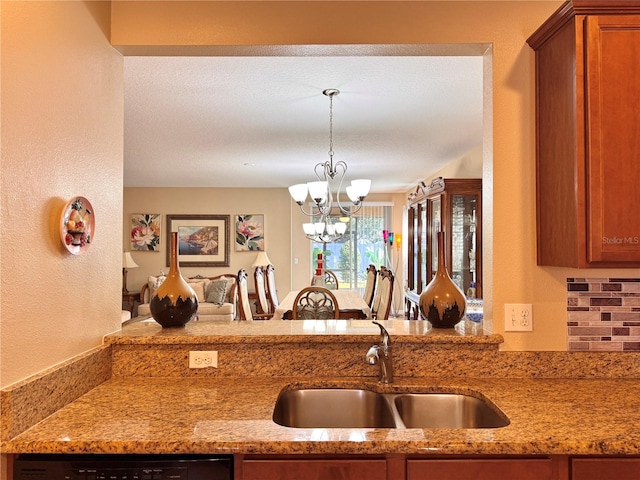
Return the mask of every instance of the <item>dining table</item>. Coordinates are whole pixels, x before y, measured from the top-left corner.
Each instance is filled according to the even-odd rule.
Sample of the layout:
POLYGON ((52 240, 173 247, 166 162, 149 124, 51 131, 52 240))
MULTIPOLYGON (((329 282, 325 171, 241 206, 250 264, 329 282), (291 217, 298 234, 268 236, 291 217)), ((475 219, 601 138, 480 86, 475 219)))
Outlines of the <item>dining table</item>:
MULTIPOLYGON (((336 298, 338 305, 340 319, 364 319, 371 318, 371 308, 364 300, 359 290, 355 289, 334 289, 330 291, 336 298)), ((289 292, 283 299, 275 310, 273 317, 274 320, 291 320, 294 302, 296 297, 300 290, 295 290, 289 292)))

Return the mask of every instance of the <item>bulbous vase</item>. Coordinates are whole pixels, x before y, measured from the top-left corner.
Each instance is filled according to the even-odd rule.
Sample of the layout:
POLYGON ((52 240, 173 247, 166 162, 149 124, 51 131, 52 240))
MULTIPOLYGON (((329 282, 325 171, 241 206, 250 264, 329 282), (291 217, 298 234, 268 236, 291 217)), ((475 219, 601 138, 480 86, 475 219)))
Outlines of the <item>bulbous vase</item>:
POLYGON ((164 328, 169 327, 182 327, 197 316, 198 302, 196 294, 182 276, 179 268, 178 255, 178 243, 177 232, 172 232, 170 244, 170 268, 165 280, 162 283, 153 293, 149 305, 152 317, 164 328))
POLYGON ((454 283, 450 277, 446 267, 445 242, 445 236, 444 232, 438 232, 438 266, 437 271, 434 277, 421 293, 419 299, 419 309, 422 317, 430 322, 434 328, 452 328, 461 321, 464 316, 466 308, 466 300, 465 296, 458 286, 454 283))

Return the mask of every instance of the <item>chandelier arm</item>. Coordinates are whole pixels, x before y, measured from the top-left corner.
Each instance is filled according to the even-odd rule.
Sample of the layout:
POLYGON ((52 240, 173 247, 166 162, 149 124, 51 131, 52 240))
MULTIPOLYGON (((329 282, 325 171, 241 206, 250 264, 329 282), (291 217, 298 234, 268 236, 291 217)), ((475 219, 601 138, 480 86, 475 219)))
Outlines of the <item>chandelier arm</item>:
POLYGON ((315 216, 317 216, 317 214, 313 213, 313 210, 307 211, 304 209, 304 203, 300 204, 301 203, 297 203, 298 206, 301 212, 305 215, 312 218, 315 216))
POLYGON ((311 235, 305 234, 306 238, 310 240, 314 241, 318 243, 331 243, 339 240, 343 238, 345 234, 336 234, 332 235, 326 234, 319 234, 311 235))
POLYGON ((340 194, 342 190, 343 184, 344 179, 346 175, 347 169, 347 163, 341 160, 336 162, 334 171, 336 175, 338 172, 338 167, 341 167, 342 171, 340 178, 338 189, 336 195, 336 203, 340 211, 343 215, 350 216, 352 215, 351 207, 345 207, 340 200, 340 194))
POLYGON ((320 215, 324 215, 325 216, 330 214, 332 208, 332 204, 333 204, 331 196, 330 195, 327 201, 324 205, 317 205, 316 207, 318 210, 320 215))
POLYGON ((324 161, 326 162, 319 162, 315 165, 314 170, 314 172, 319 182, 320 181, 328 181, 329 173, 331 167, 328 161, 324 161), (322 170, 322 175, 318 174, 318 170, 319 166, 322 170))

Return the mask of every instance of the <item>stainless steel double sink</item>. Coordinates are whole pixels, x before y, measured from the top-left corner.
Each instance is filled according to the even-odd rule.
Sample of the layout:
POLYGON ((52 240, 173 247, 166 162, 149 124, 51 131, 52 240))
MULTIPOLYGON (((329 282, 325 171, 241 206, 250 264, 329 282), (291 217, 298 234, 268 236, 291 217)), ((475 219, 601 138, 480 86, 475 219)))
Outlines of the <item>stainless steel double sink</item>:
POLYGON ((366 389, 316 388, 287 389, 281 392, 276 402, 273 414, 273 422, 283 426, 301 428, 444 428, 452 429, 495 428, 506 426, 510 423, 506 415, 487 399, 460 393, 437 392, 433 393, 379 393, 366 389))

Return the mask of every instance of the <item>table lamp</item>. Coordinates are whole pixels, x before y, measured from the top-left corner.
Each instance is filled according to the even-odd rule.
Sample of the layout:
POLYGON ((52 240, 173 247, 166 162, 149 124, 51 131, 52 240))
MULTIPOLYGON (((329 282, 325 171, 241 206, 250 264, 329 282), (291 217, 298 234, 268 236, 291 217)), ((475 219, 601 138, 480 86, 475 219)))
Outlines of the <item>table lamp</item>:
POLYGON ((251 267, 254 268, 258 266, 262 266, 265 267, 272 263, 271 262, 268 256, 266 251, 259 251, 251 267))
POLYGON ((127 285, 127 268, 134 268, 138 267, 138 266, 133 259, 130 252, 123 252, 122 260, 123 272, 123 285, 122 294, 128 294, 127 285))

